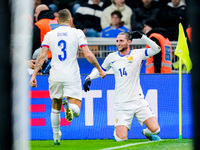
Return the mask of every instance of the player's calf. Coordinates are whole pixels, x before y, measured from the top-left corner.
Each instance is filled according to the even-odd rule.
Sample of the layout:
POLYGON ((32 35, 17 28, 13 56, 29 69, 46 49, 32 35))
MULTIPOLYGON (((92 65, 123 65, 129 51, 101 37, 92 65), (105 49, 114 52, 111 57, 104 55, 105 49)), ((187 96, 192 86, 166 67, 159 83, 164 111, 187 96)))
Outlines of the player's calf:
POLYGON ((121 141, 126 141, 127 139, 127 137, 123 137, 123 139, 121 136, 121 138, 116 135, 116 131, 114 131, 114 133, 113 137, 114 141, 118 142, 121 141))

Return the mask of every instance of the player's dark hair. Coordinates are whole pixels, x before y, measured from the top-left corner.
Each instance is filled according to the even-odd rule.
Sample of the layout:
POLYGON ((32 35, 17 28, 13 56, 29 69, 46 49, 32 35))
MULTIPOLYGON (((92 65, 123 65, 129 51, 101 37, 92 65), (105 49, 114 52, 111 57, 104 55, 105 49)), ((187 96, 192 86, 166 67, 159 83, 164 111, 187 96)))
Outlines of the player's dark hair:
POLYGON ((59 22, 69 22, 70 18, 71 18, 71 14, 69 10, 67 9, 63 9, 59 11, 58 14, 58 18, 59 22))

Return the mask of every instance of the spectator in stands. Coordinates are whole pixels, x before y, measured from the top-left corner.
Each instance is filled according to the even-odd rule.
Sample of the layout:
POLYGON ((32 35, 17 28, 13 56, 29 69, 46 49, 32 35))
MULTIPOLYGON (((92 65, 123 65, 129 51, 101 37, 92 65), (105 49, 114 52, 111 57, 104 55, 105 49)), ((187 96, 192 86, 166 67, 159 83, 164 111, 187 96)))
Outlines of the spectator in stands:
MULTIPOLYGON (((36 8, 36 7, 42 4, 44 4, 48 6, 49 7, 52 2, 52 0, 33 0, 34 4, 34 12, 36 8)), ((35 21, 34 20, 34 22, 35 22, 35 21)))
MULTIPOLYGON (((111 25, 107 27, 102 30, 101 37, 114 38, 116 38, 119 33, 122 32, 128 32, 129 29, 123 26, 123 22, 121 21, 122 15, 120 11, 115 10, 115 12, 114 10, 111 14, 111 25)), ((117 50, 117 47, 115 46, 107 46, 107 50, 109 51, 113 51, 117 50)))
POLYGON ((42 4, 42 1, 40 0, 34 0, 34 11, 38 5, 42 4))
POLYGON ((89 1, 87 0, 53 0, 53 2, 49 7, 56 11, 61 10, 66 8, 69 9, 72 14, 73 16, 80 5, 81 4, 87 3, 89 1))
POLYGON ((172 0, 159 0, 159 5, 161 8, 161 9, 167 5, 167 3, 171 1, 172 0))
MULTIPOLYGON (((103 8, 104 9, 110 5, 111 5, 111 0, 101 0, 101 3, 100 1, 99 6, 103 8)), ((89 5, 90 4, 93 4, 93 0, 88 0, 89 5)))
MULTIPOLYGON (((34 24, 33 31, 33 40, 32 53, 37 49, 40 47, 46 33, 54 29, 59 26, 57 22, 57 17, 55 17, 53 13, 46 5, 42 4, 36 7, 34 17, 35 15, 35 20, 38 21, 34 24)), ((48 57, 49 58, 51 58, 51 54, 49 50, 48 57)))
POLYGON ((116 38, 119 33, 122 32, 127 32, 129 29, 123 26, 124 22, 121 21, 122 15, 120 11, 116 10, 112 12, 111 15, 111 25, 107 27, 102 30, 102 34, 101 37, 114 37, 116 38))
MULTIPOLYGON (((34 5, 34 9, 33 14, 35 14, 35 10, 38 5, 42 4, 42 1, 40 0, 33 0, 34 5)), ((36 21, 34 16, 32 21, 32 18, 31 20, 34 24, 36 21)))
POLYGON ((158 27, 158 23, 157 16, 159 10, 158 3, 152 0, 141 0, 140 3, 137 8, 133 8, 133 13, 131 18, 131 22, 132 30, 135 31, 139 31, 141 33, 145 34, 149 32, 151 30, 156 27, 158 27))
POLYGON ((160 27, 165 28, 169 33, 169 40, 172 41, 177 41, 178 39, 178 27, 179 23, 182 23, 184 30, 186 30, 188 26, 186 18, 186 7, 185 3, 180 0, 171 0, 164 8, 159 11, 158 16, 158 22, 159 20, 160 27))
POLYGON ((103 4, 102 8, 103 7, 104 10, 106 8, 112 4, 111 0, 102 0, 103 4))
POLYGON ((105 8, 101 17, 101 26, 102 28, 106 28, 106 27, 110 26, 111 22, 111 15, 110 15, 113 11, 117 10, 121 12, 122 16, 123 16, 121 20, 124 22, 124 26, 129 29, 131 28, 131 21, 130 23, 132 12, 131 8, 129 7, 125 4, 125 0, 112 0, 112 4, 106 8, 105 8))
MULTIPOLYGON (((51 0, 53 1, 52 4, 49 5, 49 7, 52 11, 57 12, 59 10, 66 8, 68 8, 72 14, 72 16, 74 16, 78 8, 82 5, 86 3, 93 4, 93 0, 72 0, 74 1, 70 0, 51 0)), ((110 5, 111 3, 111 1, 109 0, 102 0, 99 4, 99 6, 103 8, 103 9, 110 5)))
POLYGON ((81 5, 77 10, 75 15, 74 16, 74 24, 76 27, 77 28, 83 30, 84 34, 85 32, 86 37, 100 37, 100 34, 102 29, 100 23, 100 19, 102 14, 103 8, 99 6, 99 2, 100 4, 101 0, 93 0, 93 4, 86 3, 86 4, 81 5))
MULTIPOLYGON (((161 50, 160 52, 153 56, 149 58, 147 58, 146 67, 146 73, 172 73, 172 50, 171 43, 168 38, 168 35, 166 30, 161 28, 156 28, 154 29, 153 29, 149 32, 147 34, 148 37, 158 45, 160 46, 161 50)), ((148 48, 149 48, 148 44, 147 47, 148 48)))
POLYGON ((44 4, 48 6, 51 4, 52 4, 53 0, 42 0, 42 4, 44 4))
POLYGON ((125 4, 131 8, 132 9, 138 7, 138 3, 139 4, 141 0, 126 0, 125 3, 125 4))

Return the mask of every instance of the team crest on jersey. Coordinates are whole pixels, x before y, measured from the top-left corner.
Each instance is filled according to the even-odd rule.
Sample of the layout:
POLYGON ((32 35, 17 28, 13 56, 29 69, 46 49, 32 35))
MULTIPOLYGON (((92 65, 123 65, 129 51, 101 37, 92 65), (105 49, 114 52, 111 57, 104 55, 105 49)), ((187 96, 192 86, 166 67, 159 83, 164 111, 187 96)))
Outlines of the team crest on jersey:
POLYGON ((116 119, 116 122, 118 122, 118 119, 116 119))
POLYGON ((127 59, 129 63, 132 63, 133 61, 133 56, 127 56, 127 59))

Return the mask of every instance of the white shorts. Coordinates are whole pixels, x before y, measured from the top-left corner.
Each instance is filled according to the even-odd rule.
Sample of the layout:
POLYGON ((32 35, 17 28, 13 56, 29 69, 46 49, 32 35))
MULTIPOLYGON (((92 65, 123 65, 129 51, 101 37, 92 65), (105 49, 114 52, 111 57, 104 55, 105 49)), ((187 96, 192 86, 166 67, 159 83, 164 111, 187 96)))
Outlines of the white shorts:
POLYGON ((68 97, 74 98, 80 100, 82 100, 82 91, 81 82, 77 81, 79 82, 70 83, 60 82, 49 81, 49 89, 50 97, 51 99, 55 98, 60 99, 68 97))
POLYGON ((128 129, 129 131, 131 126, 132 122, 134 116, 142 126, 143 124, 143 122, 147 119, 151 117, 155 117, 155 114, 153 113, 146 100, 142 99, 138 99, 130 102, 121 103, 119 104, 115 104, 115 119, 116 121, 115 126, 122 125, 126 126, 128 129))

